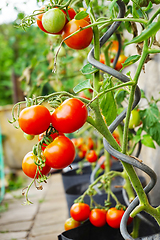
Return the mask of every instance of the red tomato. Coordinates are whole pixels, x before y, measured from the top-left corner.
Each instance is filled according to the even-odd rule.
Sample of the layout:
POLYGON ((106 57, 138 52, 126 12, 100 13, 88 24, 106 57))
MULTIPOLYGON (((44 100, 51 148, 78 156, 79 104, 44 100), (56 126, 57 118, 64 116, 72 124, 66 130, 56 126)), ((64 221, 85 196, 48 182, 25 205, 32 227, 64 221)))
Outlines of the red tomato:
POLYGON ((77 221, 72 218, 68 218, 65 222, 64 227, 66 231, 77 227, 81 225, 81 223, 77 221))
POLYGON ((83 126, 87 119, 88 113, 87 109, 85 105, 81 100, 75 98, 71 98, 66 100, 57 108, 56 108, 52 115, 52 124, 55 129, 60 132, 67 133, 71 133, 77 130, 83 126))
POLYGON ((53 168, 57 169, 61 169, 66 167, 70 165, 73 161, 75 157, 75 153, 76 154, 74 145, 70 139, 65 136, 58 136, 58 137, 54 139, 52 143, 51 143, 46 147, 44 151, 44 155, 46 158, 46 164, 53 168))
POLYGON ((23 109, 20 113, 18 121, 19 121, 19 125, 23 132, 24 132, 31 135, 37 135, 42 133, 47 130, 50 125, 51 121, 51 115, 49 111, 45 106, 39 105, 32 105, 34 106, 27 107, 23 109))
POLYGON ((97 227, 101 227, 105 225, 106 223, 106 211, 103 209, 94 209, 92 210, 91 210, 90 214, 89 219, 92 224, 97 227))
MULTIPOLYGON (((37 156, 31 151, 32 152, 28 152, 23 159, 22 164, 22 169, 23 171, 28 177, 33 178, 34 178, 36 173, 37 169, 38 166, 34 163, 38 161, 38 160, 37 156)), ((49 172, 51 168, 52 167, 48 166, 45 162, 45 165, 41 170, 39 166, 39 168, 42 175, 47 175, 49 172)), ((41 175, 38 173, 36 177, 37 178, 41 175)), ((42 159, 44 159, 44 157, 42 154, 42 159)))
MULTIPOLYGON (((123 209, 119 210, 114 207, 112 208, 111 208, 107 211, 106 216, 106 220, 109 226, 111 226, 113 228, 118 228, 120 227, 120 223, 123 215, 125 211, 123 209)), ((130 224, 131 223, 133 219, 130 216, 127 223, 128 224, 130 224)))
MULTIPOLYGON (((126 61, 127 57, 125 55, 121 54, 119 57, 115 67, 115 69, 119 71, 120 70, 121 70, 123 66, 121 65, 126 61)), ((111 59, 111 61, 112 63, 114 59, 111 59)))
MULTIPOLYGON (((93 36, 93 31, 91 27, 86 29, 85 29, 77 33, 73 36, 68 38, 68 39, 64 41, 68 47, 72 48, 73 49, 83 49, 89 46, 92 40, 93 36)), ((89 24, 88 22, 82 19, 80 20, 72 19, 72 20, 68 22, 65 26, 63 30, 62 35, 63 40, 71 34, 75 32, 81 28, 88 26, 89 24)))
POLYGON ((83 221, 87 220, 89 218, 90 212, 90 206, 88 204, 84 203, 75 203, 71 206, 70 211, 71 217, 75 220, 80 222, 83 221))
POLYGON ((96 162, 98 158, 97 154, 96 154, 95 150, 91 150, 86 154, 86 158, 88 162, 93 163, 91 162, 96 162))
MULTIPOLYGON (((56 132, 51 134, 47 137, 50 139, 47 139, 48 143, 48 144, 46 143, 43 142, 42 145, 42 147, 41 147, 44 152, 44 148, 45 149, 47 145, 49 145, 49 142, 50 143, 57 137, 61 135, 65 136, 63 135, 65 134, 56 132)), ((38 141, 41 141, 42 140, 45 135, 46 137, 45 133, 43 133, 38 136, 38 141)))
MULTIPOLYGON (((36 21, 39 28, 44 32, 49 33, 49 32, 45 30, 42 24, 42 18, 44 13, 40 14, 39 13, 36 17, 36 21)), ((42 10, 45 9, 45 6, 42 6, 41 8, 42 10)))

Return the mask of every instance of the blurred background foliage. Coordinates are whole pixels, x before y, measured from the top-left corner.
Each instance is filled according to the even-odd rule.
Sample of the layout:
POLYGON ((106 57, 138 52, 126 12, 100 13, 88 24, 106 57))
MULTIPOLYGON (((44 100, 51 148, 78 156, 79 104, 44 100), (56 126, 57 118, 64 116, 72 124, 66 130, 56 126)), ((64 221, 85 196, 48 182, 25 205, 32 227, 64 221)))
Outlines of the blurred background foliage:
MULTIPOLYGON (((42 32, 35 23, 29 28, 25 30, 21 28, 17 28, 16 26, 24 16, 25 13, 19 12, 17 8, 17 18, 15 21, 8 23, 4 23, 0 25, 0 41, 1 45, 0 58, 0 107, 9 104, 13 104, 24 99, 24 97, 31 97, 41 95, 46 95, 55 91, 60 91, 65 90, 71 92, 74 86, 85 79, 84 75, 81 74, 79 70, 83 65, 88 53, 89 49, 85 50, 81 50, 76 52, 64 45, 58 55, 57 60, 57 70, 55 74, 53 71, 54 61, 56 52, 61 40, 61 36, 48 34, 42 32)), ((36 1, 40 6, 36 5, 38 10, 44 1, 36 1)))

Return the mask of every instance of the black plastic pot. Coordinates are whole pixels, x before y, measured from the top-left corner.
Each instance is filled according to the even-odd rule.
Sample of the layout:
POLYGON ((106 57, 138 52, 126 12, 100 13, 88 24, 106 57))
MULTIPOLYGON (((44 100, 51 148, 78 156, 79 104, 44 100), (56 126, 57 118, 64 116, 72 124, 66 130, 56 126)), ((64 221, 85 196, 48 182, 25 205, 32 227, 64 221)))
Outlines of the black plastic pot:
MULTIPOLYGON (((121 234, 119 229, 116 229, 112 228, 107 224, 104 226, 99 228, 92 225, 88 219, 86 222, 85 222, 80 226, 76 228, 71 230, 65 231, 61 234, 58 237, 59 240, 124 240, 124 239, 121 234)), ((156 228, 153 228, 145 222, 141 220, 139 234, 139 238, 134 239, 137 240, 159 240, 160 238, 160 229, 157 224, 155 220, 149 215, 143 212, 143 216, 152 223, 155 227, 156 228)), ((131 223, 128 227, 128 231, 132 233, 132 229, 133 225, 131 223)))
MULTIPOLYGON (((90 176, 92 171, 91 169, 91 165, 87 163, 86 162, 86 166, 85 164, 82 170, 84 172, 81 174, 77 174, 78 165, 76 164, 72 164, 73 169, 68 168, 63 170, 61 174, 62 178, 63 186, 65 191, 72 186, 76 184, 87 182, 91 181, 90 180, 90 176)), ((123 167, 120 161, 113 161, 111 168, 111 170, 119 171, 123 171, 123 167)))
POLYGON ((85 182, 89 182, 91 171, 91 167, 90 165, 83 167, 83 173, 81 174, 77 174, 76 172, 78 168, 77 169, 77 164, 76 167, 72 169, 68 169, 67 171, 63 171, 61 175, 62 177, 63 186, 65 191, 69 188, 75 184, 83 183, 85 182))

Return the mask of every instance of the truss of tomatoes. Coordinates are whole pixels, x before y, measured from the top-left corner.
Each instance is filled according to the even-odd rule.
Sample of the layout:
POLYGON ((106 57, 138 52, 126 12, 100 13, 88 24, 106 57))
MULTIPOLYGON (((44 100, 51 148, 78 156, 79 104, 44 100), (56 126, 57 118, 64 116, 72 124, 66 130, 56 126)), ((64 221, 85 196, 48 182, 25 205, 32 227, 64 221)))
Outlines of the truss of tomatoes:
POLYGON ((52 113, 43 105, 35 105, 25 108, 20 112, 18 120, 20 127, 24 133, 32 136, 39 135, 39 145, 41 149, 40 154, 35 155, 33 152, 27 153, 22 162, 22 168, 25 174, 31 178, 38 177, 41 175, 47 175, 51 168, 60 169, 64 168, 70 165, 73 161, 76 153, 74 144, 69 138, 65 136, 65 133, 70 133, 74 132, 83 126, 86 121, 88 116, 88 112, 87 108, 84 103, 80 100, 75 98, 70 98, 66 100, 52 113), (55 130, 48 135, 47 132, 50 128, 55 130), (38 168, 38 173, 36 172, 38 168))
MULTIPOLYGON (((120 206, 113 207, 108 210, 101 208, 96 208, 90 209, 90 206, 87 204, 83 202, 79 202, 75 203, 71 206, 70 211, 71 218, 66 220, 65 225, 65 230, 68 230, 79 226, 81 222, 86 221, 88 218, 92 225, 93 225, 96 227, 102 227, 106 224, 113 228, 120 228, 120 223, 122 218, 125 211, 125 206, 124 208, 120 206)), ((132 222, 133 218, 129 217, 127 224, 128 225, 132 222)))
POLYGON ((46 33, 58 35, 62 35, 62 38, 67 46, 73 49, 83 49, 89 46, 92 40, 93 36, 93 31, 91 27, 84 29, 81 28, 87 27, 90 23, 90 17, 78 20, 74 19, 76 13, 74 9, 70 7, 67 8, 67 10, 60 9, 55 7, 45 11, 45 6, 43 6, 40 10, 41 13, 38 14, 36 20, 38 26, 42 31, 46 33), (70 34, 74 34, 73 36, 69 37, 70 34), (81 30, 75 34, 74 33, 79 30, 81 30))

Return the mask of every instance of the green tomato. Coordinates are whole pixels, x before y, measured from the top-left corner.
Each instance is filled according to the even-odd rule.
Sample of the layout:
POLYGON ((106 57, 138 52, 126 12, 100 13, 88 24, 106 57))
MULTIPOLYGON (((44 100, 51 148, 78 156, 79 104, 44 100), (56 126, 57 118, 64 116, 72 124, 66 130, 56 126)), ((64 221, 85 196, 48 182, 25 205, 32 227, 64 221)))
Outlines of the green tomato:
POLYGON ((32 135, 24 133, 24 137, 28 140, 30 140, 34 139, 35 135, 32 135))
POLYGON ((140 115, 138 110, 134 109, 135 110, 132 110, 129 123, 129 128, 132 129, 140 125, 140 115))
POLYGON ((46 31, 48 31, 50 33, 55 33, 55 34, 61 31, 63 28, 65 24, 66 20, 64 13, 59 9, 58 8, 55 8, 51 9, 44 13, 43 17, 42 18, 42 24, 46 31))
MULTIPOLYGON (((58 57, 61 57, 66 56, 66 51, 64 47, 62 45, 58 53, 58 57)), ((56 47, 55 47, 54 52, 56 55, 59 48, 59 46, 58 46, 56 47)))

